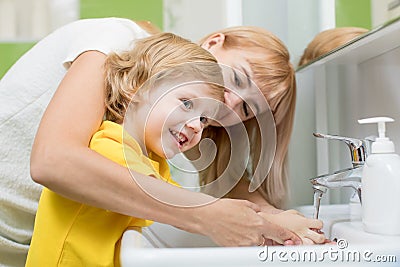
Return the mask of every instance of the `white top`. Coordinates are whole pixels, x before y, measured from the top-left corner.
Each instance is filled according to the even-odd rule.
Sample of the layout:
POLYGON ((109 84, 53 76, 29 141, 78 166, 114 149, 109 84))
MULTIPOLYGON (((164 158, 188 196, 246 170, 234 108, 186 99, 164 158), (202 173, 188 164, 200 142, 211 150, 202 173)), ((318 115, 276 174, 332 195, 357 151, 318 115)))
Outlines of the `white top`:
POLYGON ((25 261, 33 229, 34 219, 41 190, 41 186, 33 182, 30 176, 29 165, 31 148, 41 117, 51 98, 72 62, 82 53, 89 50, 96 50, 106 54, 112 51, 118 52, 128 50, 132 47, 134 40, 150 35, 129 19, 111 18, 104 18, 102 19, 89 19, 76 21, 60 28, 49 35, 39 42, 16 62, 0 81, 0 266, 24 266, 25 261))

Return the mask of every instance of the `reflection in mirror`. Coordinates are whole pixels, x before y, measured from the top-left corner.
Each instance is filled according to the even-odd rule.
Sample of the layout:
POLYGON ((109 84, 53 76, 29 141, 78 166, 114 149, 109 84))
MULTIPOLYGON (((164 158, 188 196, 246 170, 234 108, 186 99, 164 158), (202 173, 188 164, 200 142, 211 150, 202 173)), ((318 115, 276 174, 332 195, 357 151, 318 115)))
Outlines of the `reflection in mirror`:
POLYGON ((298 67, 303 66, 320 57, 328 53, 333 50, 342 46, 354 39, 367 32, 368 32, 368 29, 357 27, 340 27, 338 28, 328 29, 317 34, 314 38, 308 45, 303 54, 299 62, 298 67))

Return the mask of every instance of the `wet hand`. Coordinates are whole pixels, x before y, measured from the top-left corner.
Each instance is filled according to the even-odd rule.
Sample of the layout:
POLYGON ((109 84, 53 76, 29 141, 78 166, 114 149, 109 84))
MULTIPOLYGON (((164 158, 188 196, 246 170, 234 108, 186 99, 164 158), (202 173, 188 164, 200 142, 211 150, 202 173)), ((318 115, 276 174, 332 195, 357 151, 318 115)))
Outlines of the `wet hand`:
MULTIPOLYGON (((287 228, 297 234, 301 239, 303 244, 309 245, 312 244, 321 244, 325 243, 326 238, 322 232, 317 232, 316 230, 320 231, 323 225, 322 221, 314 219, 307 218, 296 210, 288 210, 282 212, 273 214, 271 213, 260 212, 260 215, 270 222, 280 225, 287 228)), ((284 242, 285 245, 292 245, 289 239, 288 241, 284 242)))

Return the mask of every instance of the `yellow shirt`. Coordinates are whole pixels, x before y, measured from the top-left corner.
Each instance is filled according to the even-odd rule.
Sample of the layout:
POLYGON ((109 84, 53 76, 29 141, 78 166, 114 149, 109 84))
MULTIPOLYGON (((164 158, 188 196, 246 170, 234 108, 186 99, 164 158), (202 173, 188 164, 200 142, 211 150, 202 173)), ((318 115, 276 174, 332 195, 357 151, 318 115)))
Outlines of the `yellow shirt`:
MULTIPOLYGON (((151 221, 123 215, 76 202, 63 197, 45 188, 42 193, 36 217, 32 240, 28 254, 26 265, 34 267, 43 266, 66 266, 70 267, 77 266, 112 266, 119 265, 119 244, 123 233, 129 226, 143 227, 151 225, 151 221)), ((169 168, 166 160, 155 155, 150 155, 152 160, 144 156, 137 142, 131 137, 125 134, 123 138, 123 129, 121 125, 108 121, 104 121, 99 130, 94 134, 90 143, 90 148, 112 160, 146 175, 152 175, 175 185, 179 185, 171 179, 169 168)))

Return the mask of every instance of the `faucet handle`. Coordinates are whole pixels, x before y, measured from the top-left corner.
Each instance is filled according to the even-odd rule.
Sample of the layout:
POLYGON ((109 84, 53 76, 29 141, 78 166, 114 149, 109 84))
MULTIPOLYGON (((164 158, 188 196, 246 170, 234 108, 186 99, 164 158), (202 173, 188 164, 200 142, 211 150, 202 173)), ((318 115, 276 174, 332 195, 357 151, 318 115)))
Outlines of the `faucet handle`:
POLYGON ((333 135, 324 134, 318 133, 313 133, 314 136, 318 138, 328 139, 333 140, 337 140, 345 142, 350 150, 353 167, 359 166, 364 164, 365 161, 367 156, 367 149, 365 140, 362 140, 354 138, 344 137, 333 135))
POLYGON ((366 148, 367 154, 368 156, 371 153, 372 143, 376 141, 377 136, 373 135, 365 137, 363 140, 362 140, 366 148))

